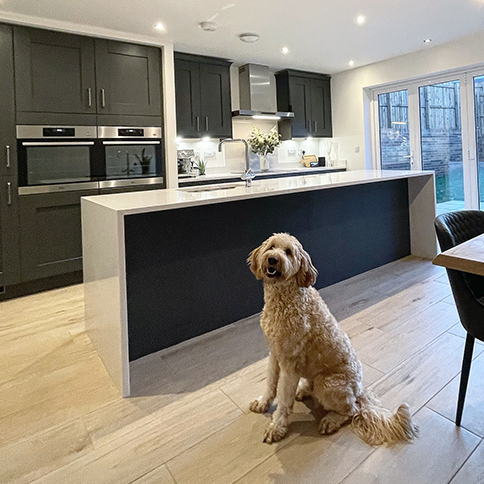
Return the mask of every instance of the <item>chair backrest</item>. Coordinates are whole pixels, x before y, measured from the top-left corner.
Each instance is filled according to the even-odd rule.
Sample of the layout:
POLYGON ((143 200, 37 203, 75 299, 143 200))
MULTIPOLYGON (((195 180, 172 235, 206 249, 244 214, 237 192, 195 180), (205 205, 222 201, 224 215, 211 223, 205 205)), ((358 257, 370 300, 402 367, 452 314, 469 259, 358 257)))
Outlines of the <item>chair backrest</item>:
MULTIPOLYGON (((480 298, 484 298, 484 277, 448 269, 447 272, 462 325, 471 335, 484 341, 484 304, 480 298)), ((451 212, 437 216, 434 223, 441 250, 444 251, 484 233, 484 212, 472 210, 451 212)))

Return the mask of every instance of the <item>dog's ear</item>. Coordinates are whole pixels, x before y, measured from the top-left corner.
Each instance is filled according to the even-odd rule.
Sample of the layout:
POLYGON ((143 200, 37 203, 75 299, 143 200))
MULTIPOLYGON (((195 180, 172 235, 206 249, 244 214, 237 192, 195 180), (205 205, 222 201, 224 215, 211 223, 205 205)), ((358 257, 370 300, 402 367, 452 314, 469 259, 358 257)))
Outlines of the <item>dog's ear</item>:
POLYGON ((296 279, 299 287, 308 287, 314 284, 316 280, 318 273, 317 269, 314 266, 308 253, 302 249, 301 252, 301 261, 300 268, 296 275, 296 279))
POLYGON ((247 262, 251 271, 254 275, 259 280, 263 278, 263 273, 262 275, 261 269, 259 265, 258 258, 260 252, 263 246, 259 246, 250 253, 247 262))

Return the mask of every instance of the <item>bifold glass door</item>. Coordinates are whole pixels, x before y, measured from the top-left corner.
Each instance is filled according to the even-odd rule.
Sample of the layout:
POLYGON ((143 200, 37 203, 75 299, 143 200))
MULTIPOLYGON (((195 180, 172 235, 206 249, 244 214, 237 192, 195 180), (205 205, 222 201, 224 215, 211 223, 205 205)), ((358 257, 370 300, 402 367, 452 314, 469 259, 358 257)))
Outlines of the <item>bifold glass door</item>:
POLYGON ((426 170, 433 170, 435 173, 437 213, 465 209, 464 176, 461 112, 460 80, 451 81, 419 87, 420 115, 420 136, 422 168, 426 170))
POLYGON ((378 89, 373 92, 373 100, 376 130, 374 152, 376 159, 374 166, 382 169, 431 170, 435 172, 437 213, 484 206, 484 72, 479 76, 473 76, 473 82, 469 81, 470 75, 463 72, 451 77, 436 77, 399 85, 397 89, 378 89))
POLYGON ((400 90, 381 94, 378 97, 379 125, 380 153, 381 165, 382 169, 411 170, 410 138, 408 110, 408 90, 400 90))

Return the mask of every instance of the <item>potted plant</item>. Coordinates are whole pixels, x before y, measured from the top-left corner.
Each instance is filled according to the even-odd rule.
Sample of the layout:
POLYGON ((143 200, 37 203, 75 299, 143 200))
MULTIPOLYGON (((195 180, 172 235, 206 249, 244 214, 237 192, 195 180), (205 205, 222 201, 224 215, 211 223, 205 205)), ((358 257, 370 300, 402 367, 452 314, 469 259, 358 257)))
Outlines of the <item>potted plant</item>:
POLYGON ((273 153, 276 147, 280 146, 281 142, 281 135, 277 131, 276 125, 268 133, 264 133, 258 128, 254 126, 252 133, 248 140, 251 151, 259 155, 261 171, 267 171, 269 168, 266 156, 273 153))
POLYGON ((196 169, 198 169, 200 177, 201 176, 206 175, 206 169, 208 162, 204 160, 198 159, 197 158, 194 165, 196 169))

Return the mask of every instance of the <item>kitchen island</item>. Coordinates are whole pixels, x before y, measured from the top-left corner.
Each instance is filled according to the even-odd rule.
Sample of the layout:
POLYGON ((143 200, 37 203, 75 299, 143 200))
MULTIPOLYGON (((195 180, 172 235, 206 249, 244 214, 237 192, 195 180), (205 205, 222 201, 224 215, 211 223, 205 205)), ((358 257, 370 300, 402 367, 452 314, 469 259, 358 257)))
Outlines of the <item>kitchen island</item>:
POLYGON ((94 196, 82 198, 82 211, 86 328, 103 362, 124 396, 130 396, 130 362, 152 353, 240 320, 261 310, 263 303, 262 284, 251 275, 245 263, 248 253, 274 232, 289 232, 299 238, 311 256, 319 274, 316 285, 319 289, 411 254, 427 258, 435 257, 437 250, 433 224, 435 213, 434 172, 412 171, 371 171, 365 170, 269 180, 255 180, 250 188, 243 183, 94 196))

